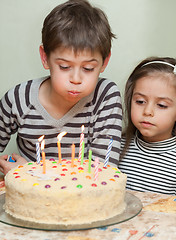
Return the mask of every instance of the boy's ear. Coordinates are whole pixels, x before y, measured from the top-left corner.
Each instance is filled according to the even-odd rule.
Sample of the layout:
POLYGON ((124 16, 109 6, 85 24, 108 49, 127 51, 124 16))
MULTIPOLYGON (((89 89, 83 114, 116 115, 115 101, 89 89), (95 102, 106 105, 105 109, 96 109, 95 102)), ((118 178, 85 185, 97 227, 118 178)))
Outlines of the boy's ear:
POLYGON ((101 69, 101 73, 104 72, 104 71, 108 64, 109 60, 111 56, 111 51, 108 56, 109 57, 105 57, 107 58, 105 59, 101 69))
POLYGON ((43 46, 42 44, 39 48, 40 56, 43 66, 45 69, 49 69, 47 56, 44 50, 43 46))

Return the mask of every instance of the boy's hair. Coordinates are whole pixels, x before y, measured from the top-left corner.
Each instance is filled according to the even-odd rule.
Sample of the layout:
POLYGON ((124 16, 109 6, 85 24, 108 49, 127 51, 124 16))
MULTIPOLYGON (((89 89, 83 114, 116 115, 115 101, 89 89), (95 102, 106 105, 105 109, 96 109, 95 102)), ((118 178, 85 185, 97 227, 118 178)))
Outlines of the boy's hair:
MULTIPOLYGON (((124 97, 125 113, 126 128, 123 134, 126 138, 126 144, 124 150, 123 150, 121 158, 123 157, 125 152, 129 145, 131 139, 134 135, 137 129, 136 128, 132 122, 131 117, 131 102, 133 93, 137 80, 144 77, 150 76, 156 73, 162 73, 160 74, 170 73, 173 78, 175 81, 175 87, 176 85, 176 74, 174 74, 174 67, 176 64, 176 59, 167 57, 149 57, 151 58, 147 58, 138 64, 129 77, 126 84, 125 89, 124 97)), ((176 123, 173 130, 173 134, 176 135, 176 123)))
POLYGON ((70 0, 54 8, 45 19, 44 22, 42 32, 42 41, 45 53, 48 57, 51 52, 60 47, 73 49, 75 52, 80 51, 87 49, 93 51, 98 50, 102 56, 103 62, 108 56, 111 50, 111 44, 112 38, 115 38, 115 36, 112 32, 107 18, 105 14, 101 9, 91 6, 89 2, 85 0, 70 0))

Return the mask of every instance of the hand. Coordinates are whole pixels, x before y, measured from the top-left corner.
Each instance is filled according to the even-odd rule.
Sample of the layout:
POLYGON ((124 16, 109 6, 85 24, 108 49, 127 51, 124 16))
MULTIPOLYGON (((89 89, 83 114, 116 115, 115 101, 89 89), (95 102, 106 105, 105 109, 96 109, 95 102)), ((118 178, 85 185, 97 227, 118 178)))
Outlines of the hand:
POLYGON ((16 168, 14 167, 25 164, 27 162, 24 158, 19 155, 15 153, 13 153, 12 155, 13 159, 17 162, 7 162, 8 155, 4 155, 0 156, 0 170, 5 176, 12 168, 16 168))

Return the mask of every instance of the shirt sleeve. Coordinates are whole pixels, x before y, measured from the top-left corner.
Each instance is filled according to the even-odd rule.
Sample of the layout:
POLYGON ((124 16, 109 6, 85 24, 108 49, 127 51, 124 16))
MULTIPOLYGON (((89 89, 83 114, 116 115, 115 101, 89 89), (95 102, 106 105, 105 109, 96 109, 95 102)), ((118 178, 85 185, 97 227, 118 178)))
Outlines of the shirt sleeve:
POLYGON ((7 92, 0 101, 0 152, 3 152, 8 143, 10 139, 12 134, 16 133, 18 127, 17 122, 16 116, 17 115, 13 114, 13 108, 12 99, 10 96, 14 95, 13 90, 11 90, 7 92))
POLYGON ((96 103, 92 114, 92 131, 91 135, 92 135, 90 146, 92 152, 93 160, 97 156, 100 160, 105 161, 106 156, 108 147, 111 138, 113 139, 112 146, 109 157, 109 161, 117 165, 119 160, 120 148, 121 139, 122 125, 122 111, 121 98, 120 93, 115 83, 108 80, 104 80, 97 88, 95 92, 96 99, 96 103))

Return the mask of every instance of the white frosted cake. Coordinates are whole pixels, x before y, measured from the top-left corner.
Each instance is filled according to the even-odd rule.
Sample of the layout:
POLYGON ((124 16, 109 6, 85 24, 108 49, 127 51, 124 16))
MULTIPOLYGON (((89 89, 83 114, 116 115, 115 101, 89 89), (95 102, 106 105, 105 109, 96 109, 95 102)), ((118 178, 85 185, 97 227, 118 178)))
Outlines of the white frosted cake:
POLYGON ((125 203, 124 199, 125 195, 126 179, 127 179, 126 175, 120 172, 120 170, 115 167, 109 165, 105 168, 103 167, 103 163, 99 163, 97 180, 95 177, 95 169, 93 161, 90 174, 88 171, 89 160, 85 160, 83 166, 75 159, 73 168, 71 165, 71 161, 63 159, 61 164, 51 159, 46 161, 46 174, 43 173, 43 163, 38 164, 34 162, 30 162, 9 171, 5 178, 6 193, 5 200, 5 211, 14 217, 34 222, 52 224, 79 224, 90 223, 95 221, 107 219, 123 212, 125 208, 125 203))

